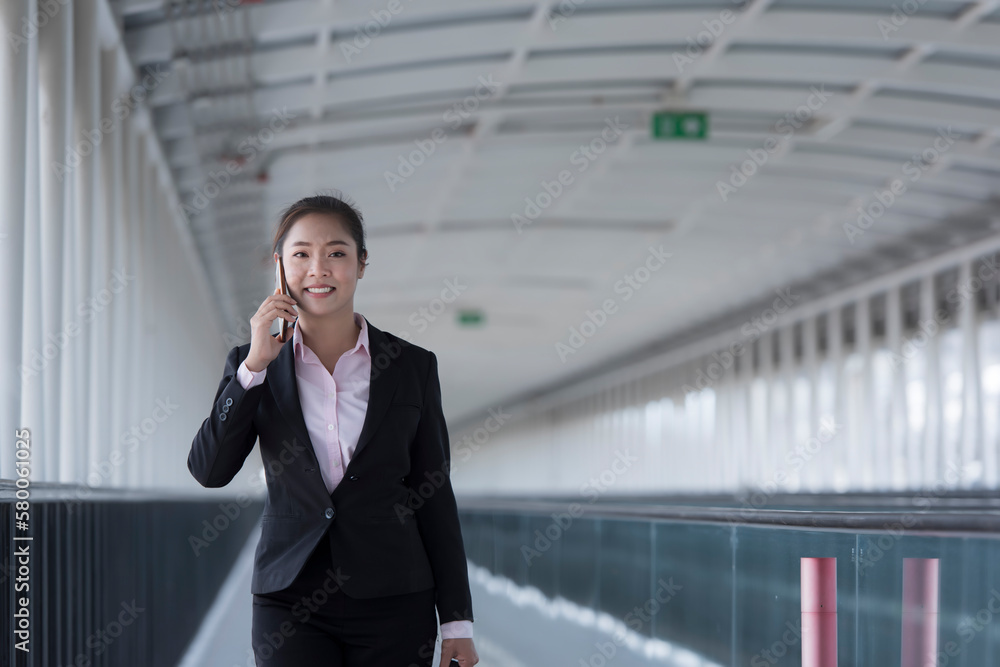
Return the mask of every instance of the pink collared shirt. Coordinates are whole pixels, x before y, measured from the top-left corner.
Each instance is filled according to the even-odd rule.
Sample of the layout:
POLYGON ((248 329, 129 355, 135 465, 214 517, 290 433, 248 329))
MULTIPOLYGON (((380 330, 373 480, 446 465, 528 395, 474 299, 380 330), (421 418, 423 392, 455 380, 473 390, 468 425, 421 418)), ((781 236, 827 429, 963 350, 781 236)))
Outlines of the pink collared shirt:
MULTIPOLYGON (((308 434, 320 464, 322 476, 328 492, 332 493, 339 484, 355 450, 366 415, 370 389, 371 359, 367 322, 361 314, 354 312, 354 321, 361 328, 356 345, 338 359, 331 375, 313 351, 303 343, 299 326, 294 326, 292 340, 295 371, 301 408, 308 434)), ((461 620, 441 623, 441 638, 472 638, 472 621, 461 620)), ((237 378, 245 390, 263 382, 267 369, 256 372, 249 371, 244 360, 237 372, 237 378)))

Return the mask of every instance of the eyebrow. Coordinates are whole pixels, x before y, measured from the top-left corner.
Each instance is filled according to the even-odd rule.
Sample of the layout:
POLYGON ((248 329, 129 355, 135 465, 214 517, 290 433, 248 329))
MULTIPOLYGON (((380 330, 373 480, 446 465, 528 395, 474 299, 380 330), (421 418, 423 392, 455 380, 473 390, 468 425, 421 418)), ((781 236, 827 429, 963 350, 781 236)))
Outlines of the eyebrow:
MULTIPOLYGON (((335 241, 330 241, 326 244, 327 246, 334 245, 348 245, 347 241, 339 240, 333 240, 335 241)), ((298 241, 291 244, 293 247, 298 246, 306 246, 308 247, 313 245, 312 243, 305 241, 298 241)))

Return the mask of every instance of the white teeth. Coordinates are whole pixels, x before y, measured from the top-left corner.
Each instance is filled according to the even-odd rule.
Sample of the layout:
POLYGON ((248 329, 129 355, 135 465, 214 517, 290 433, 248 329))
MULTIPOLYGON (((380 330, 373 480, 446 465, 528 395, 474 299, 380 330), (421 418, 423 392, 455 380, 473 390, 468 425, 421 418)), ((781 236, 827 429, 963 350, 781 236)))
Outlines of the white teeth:
POLYGON ((305 288, 307 292, 318 293, 326 293, 332 291, 332 287, 326 287, 324 288, 305 288))

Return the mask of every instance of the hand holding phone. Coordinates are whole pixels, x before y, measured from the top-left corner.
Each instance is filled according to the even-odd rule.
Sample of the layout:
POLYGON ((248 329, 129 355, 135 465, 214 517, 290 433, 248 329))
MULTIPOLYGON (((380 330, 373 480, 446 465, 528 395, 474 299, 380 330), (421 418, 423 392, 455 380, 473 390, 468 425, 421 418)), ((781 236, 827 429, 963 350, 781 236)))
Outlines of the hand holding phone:
POLYGON ((251 329, 251 346, 246 361, 248 369, 254 372, 262 370, 276 357, 285 343, 289 339, 288 328, 299 317, 296 311, 297 301, 290 295, 284 276, 283 266, 279 260, 276 270, 276 286, 273 294, 269 295, 250 319, 251 329), (280 336, 271 335, 270 330, 275 319, 280 319, 280 336))

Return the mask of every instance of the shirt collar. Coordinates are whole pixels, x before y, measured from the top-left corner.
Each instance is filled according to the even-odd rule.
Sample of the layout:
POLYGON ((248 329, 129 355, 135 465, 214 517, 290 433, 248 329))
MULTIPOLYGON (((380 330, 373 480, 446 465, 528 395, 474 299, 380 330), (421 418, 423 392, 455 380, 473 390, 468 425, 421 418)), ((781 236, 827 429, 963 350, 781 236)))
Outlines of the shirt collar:
MULTIPOLYGON (((356 345, 345 354, 350 354, 362 348, 371 356, 367 323, 366 319, 359 312, 353 312, 354 323, 361 327, 356 345)), ((300 329, 297 325, 293 329, 293 335, 292 342, 294 355, 301 361, 305 359, 303 350, 304 346, 300 329)))

